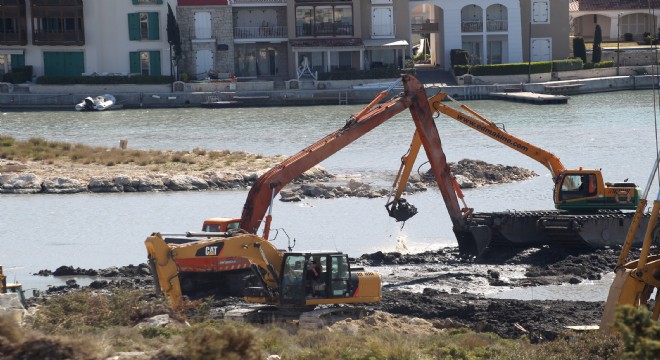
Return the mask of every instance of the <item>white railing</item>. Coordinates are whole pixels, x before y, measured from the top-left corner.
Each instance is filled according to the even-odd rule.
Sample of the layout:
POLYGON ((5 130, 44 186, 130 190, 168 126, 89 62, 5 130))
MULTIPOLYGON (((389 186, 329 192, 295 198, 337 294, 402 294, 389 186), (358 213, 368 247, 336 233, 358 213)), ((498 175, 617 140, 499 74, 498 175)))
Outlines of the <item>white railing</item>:
POLYGON ((234 27, 234 39, 247 39, 270 38, 288 38, 287 26, 269 26, 267 27, 234 27))
POLYGON ((506 20, 488 20, 487 23, 487 30, 490 31, 507 31, 508 29, 508 21, 506 20))
POLYGON ((461 25, 462 32, 482 32, 483 30, 483 23, 480 19, 479 21, 462 21, 462 27, 461 25))

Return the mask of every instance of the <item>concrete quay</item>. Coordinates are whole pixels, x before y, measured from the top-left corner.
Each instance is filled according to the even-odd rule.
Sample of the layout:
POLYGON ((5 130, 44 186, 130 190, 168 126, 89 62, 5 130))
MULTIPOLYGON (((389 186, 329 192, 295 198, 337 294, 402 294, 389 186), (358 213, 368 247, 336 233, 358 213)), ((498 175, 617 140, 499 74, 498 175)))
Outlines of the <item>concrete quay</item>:
MULTIPOLYGON (((201 107, 203 103, 213 99, 223 101, 236 101, 233 106, 264 106, 361 104, 370 102, 377 94, 393 83, 396 79, 382 79, 369 81, 314 81, 293 83, 288 81, 284 89, 275 89, 274 82, 253 82, 181 83, 177 86, 167 85, 41 85, 25 84, 10 86, 0 85, 0 109, 43 110, 70 110, 85 97, 106 94, 112 94, 123 108, 201 107)), ((658 75, 639 75, 609 76, 594 78, 577 78, 565 80, 525 83, 511 77, 502 77, 502 83, 447 86, 446 84, 425 84, 429 95, 441 90, 458 100, 497 99, 492 93, 529 92, 539 94, 570 95, 610 91, 651 89, 660 85, 658 75), (512 81, 504 83, 508 79, 512 81)), ((403 89, 400 86, 391 91, 392 96, 403 89)))

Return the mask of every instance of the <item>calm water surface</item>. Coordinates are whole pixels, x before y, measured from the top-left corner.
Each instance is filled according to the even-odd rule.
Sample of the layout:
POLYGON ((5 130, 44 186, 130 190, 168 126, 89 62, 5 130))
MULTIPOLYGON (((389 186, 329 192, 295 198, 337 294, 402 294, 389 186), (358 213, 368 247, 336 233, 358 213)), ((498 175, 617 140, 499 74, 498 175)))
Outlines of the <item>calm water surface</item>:
MULTIPOLYGON (((65 265, 93 268, 142 263, 147 259, 142 240, 152 231, 179 232, 199 229, 203 219, 213 216, 239 216, 247 193, 243 191, 221 192, 151 193, 147 194, 6 195, 0 196, 0 260, 11 276, 32 288, 60 283, 57 279, 30 276, 37 271, 65 265)), ((195 148, 239 150, 268 155, 292 154, 342 126, 350 115, 359 111, 361 106, 348 106, 223 109, 159 109, 125 110, 93 113, 65 112, 5 112, 0 114, 0 134, 25 139, 32 137, 109 147, 117 146, 119 139, 128 139, 129 148, 167 150, 191 150, 195 148)), ((601 168, 607 181, 629 180, 644 185, 655 156, 655 133, 653 95, 649 90, 575 96, 565 105, 540 106, 496 101, 474 101, 465 103, 492 121, 504 124, 507 131, 558 155, 566 167, 601 168)), ((386 215, 383 199, 306 200, 302 203, 275 203, 273 228, 284 228, 298 249, 340 249, 354 256, 379 250, 393 250, 401 241, 412 251, 421 251, 455 244, 450 222, 438 190, 407 197, 421 212, 402 227, 386 215)), ((467 204, 479 211, 515 209, 522 210, 552 208, 550 174, 543 166, 443 115, 436 120, 448 161, 469 158, 532 169, 541 175, 530 181, 486 187, 466 191, 467 204)), ((380 184, 390 183, 409 144, 414 127, 409 114, 403 112, 321 164, 333 173, 362 176, 365 181, 380 184)), ((275 243, 283 249, 289 244, 281 231, 275 243)), ((606 293, 599 290, 595 297, 606 298, 606 293)))

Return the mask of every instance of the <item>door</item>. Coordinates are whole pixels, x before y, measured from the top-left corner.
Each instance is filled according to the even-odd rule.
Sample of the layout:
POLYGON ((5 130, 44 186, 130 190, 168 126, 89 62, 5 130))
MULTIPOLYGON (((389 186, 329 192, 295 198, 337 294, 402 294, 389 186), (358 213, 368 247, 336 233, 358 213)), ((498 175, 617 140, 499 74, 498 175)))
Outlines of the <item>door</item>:
POLYGON ((196 74, 198 79, 203 79, 207 77, 209 71, 214 69, 213 57, 213 53, 209 50, 200 50, 196 52, 196 74))
POLYGON ((531 40, 531 61, 535 62, 540 61, 552 61, 551 42, 551 38, 536 38, 531 40))
POLYGON ((305 256, 301 255, 291 255, 284 258, 281 276, 281 289, 280 300, 282 304, 296 304, 300 305, 305 303, 305 287, 303 283, 305 273, 303 268, 305 261, 305 256))
POLYGON ((84 56, 83 52, 49 52, 47 51, 43 53, 44 65, 44 75, 49 76, 80 76, 84 71, 84 56))

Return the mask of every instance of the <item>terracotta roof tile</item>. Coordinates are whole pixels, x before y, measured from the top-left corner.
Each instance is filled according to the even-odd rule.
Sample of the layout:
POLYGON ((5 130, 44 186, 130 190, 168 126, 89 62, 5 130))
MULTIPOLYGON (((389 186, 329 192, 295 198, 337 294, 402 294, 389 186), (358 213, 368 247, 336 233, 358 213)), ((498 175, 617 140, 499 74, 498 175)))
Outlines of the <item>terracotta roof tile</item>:
POLYGON ((660 0, 622 0, 618 1, 612 0, 577 0, 569 2, 569 11, 587 11, 610 10, 630 10, 641 9, 648 10, 649 8, 654 9, 660 9, 660 0))

